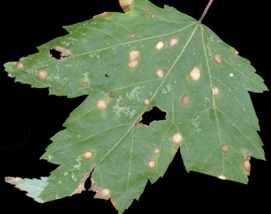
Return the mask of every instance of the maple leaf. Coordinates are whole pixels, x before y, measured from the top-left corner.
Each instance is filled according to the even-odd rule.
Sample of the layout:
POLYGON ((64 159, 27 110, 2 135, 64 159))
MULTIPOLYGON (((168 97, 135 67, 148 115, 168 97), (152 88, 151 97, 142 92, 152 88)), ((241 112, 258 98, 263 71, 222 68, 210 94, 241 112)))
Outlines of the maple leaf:
POLYGON ((197 171, 220 178, 246 183, 249 172, 249 156, 264 159, 261 141, 256 132, 259 128, 257 119, 247 91, 261 92, 267 89, 248 61, 238 56, 237 51, 220 40, 212 31, 192 18, 167 6, 162 10, 147 1, 135 0, 126 14, 112 13, 64 28, 71 34, 56 39, 39 47, 39 53, 4 65, 6 69, 15 80, 40 88, 49 87, 50 94, 73 97, 89 94, 87 98, 70 116, 64 124, 66 129, 61 131, 52 138, 53 142, 41 158, 60 165, 48 179, 48 184, 39 196, 40 200, 49 201, 82 192, 85 181, 92 171, 92 190, 97 192, 96 198, 110 199, 120 213, 129 206, 134 198, 138 199, 144 188, 148 179, 153 183, 164 174, 179 147, 187 170, 197 171), (154 122, 147 126, 140 123, 144 112, 149 111, 156 106, 167 114, 164 122, 154 122), (62 53, 58 61, 52 56, 53 50, 62 53))

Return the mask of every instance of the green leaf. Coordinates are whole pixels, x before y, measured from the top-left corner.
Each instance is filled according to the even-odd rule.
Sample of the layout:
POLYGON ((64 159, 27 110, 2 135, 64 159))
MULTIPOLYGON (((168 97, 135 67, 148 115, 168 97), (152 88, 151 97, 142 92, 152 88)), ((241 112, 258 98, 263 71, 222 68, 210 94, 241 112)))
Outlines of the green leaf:
MULTIPOLYGON (((112 12, 105 17, 97 17, 87 21, 64 27, 70 33, 38 47, 39 53, 21 58, 19 62, 5 63, 5 69, 15 81, 29 84, 37 88, 49 88, 49 94, 55 94, 59 96, 77 97, 83 95, 89 95, 79 107, 72 112, 64 124, 66 128, 52 137, 53 143, 49 145, 41 158, 60 166, 51 173, 44 188, 28 196, 47 202, 82 192, 84 182, 94 169, 91 176, 93 180, 91 190, 97 191, 96 197, 112 201, 119 213, 128 208, 134 199, 138 199, 142 193, 148 180, 153 183, 164 174, 179 147, 187 171, 194 171, 217 177, 247 184, 249 169, 245 170, 242 166, 249 166, 249 160, 251 156, 265 161, 261 140, 257 134, 258 123, 248 91, 261 92, 267 89, 262 80, 255 72, 248 60, 234 54, 234 49, 225 43, 209 29, 192 18, 170 7, 159 8, 144 0, 135 0, 131 6, 131 10, 125 14, 112 12), (166 113, 166 121, 154 121, 148 127, 139 122, 144 112, 151 110, 155 106, 166 113), (49 55, 52 49, 62 52, 62 59, 57 60, 49 55), (191 80, 190 73, 196 74, 200 69, 200 79, 191 80), (219 90, 219 95, 213 95, 212 90, 216 86, 219 90), (129 52, 136 55, 134 59, 129 60, 129 52)), ((29 190, 26 186, 20 189, 29 190)))

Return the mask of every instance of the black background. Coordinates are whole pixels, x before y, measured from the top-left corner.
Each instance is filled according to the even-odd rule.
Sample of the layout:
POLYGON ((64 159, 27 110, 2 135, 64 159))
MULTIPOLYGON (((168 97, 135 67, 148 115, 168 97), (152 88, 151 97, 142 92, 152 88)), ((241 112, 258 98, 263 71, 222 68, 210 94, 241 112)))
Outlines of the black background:
MULTIPOLYGON (((38 203, 25 195, 25 193, 4 182, 4 176, 27 178, 39 178, 47 175, 58 166, 38 158, 45 152, 45 148, 51 143, 50 138, 65 127, 61 127, 71 111, 83 102, 86 96, 70 99, 64 97, 48 96, 48 89, 41 89, 33 88, 29 85, 14 82, 14 78, 8 78, 3 66, 0 73, 0 121, 1 125, 0 160, 1 180, 0 192, 1 196, 0 205, 0 213, 31 212, 62 212, 69 211, 84 212, 117 213, 111 202, 93 198, 94 193, 85 191, 80 194, 43 204, 38 203)), ((131 206, 123 213, 152 213, 166 209, 166 213, 191 211, 214 211, 218 212, 228 210, 233 212, 238 210, 246 212, 255 208, 259 213, 267 208, 270 197, 270 164, 271 160, 270 139, 271 99, 268 91, 261 93, 250 93, 259 122, 261 130, 259 134, 264 144, 266 161, 251 158, 252 171, 247 185, 229 181, 223 181, 217 178, 194 172, 186 173, 179 151, 170 165, 164 176, 152 185, 148 183, 138 202, 135 199, 131 206)), ((109 1, 74 1, 70 4, 66 1, 53 1, 33 4, 22 1, 15 2, 1 3, 1 64, 11 61, 16 61, 20 58, 37 52, 37 47, 57 37, 68 34, 62 27, 90 19, 95 15, 107 11, 122 12, 117 0, 109 1)), ((221 1, 215 0, 203 21, 203 23, 216 33, 224 42, 237 49, 241 56, 248 59, 255 68, 269 89, 271 85, 270 52, 270 46, 268 30, 270 24, 267 9, 267 1, 247 1, 243 0, 235 1, 221 1)), ((151 0, 155 4, 161 7, 166 4, 198 20, 209 0, 151 0)), ((85 185, 90 186, 89 180, 85 185)))

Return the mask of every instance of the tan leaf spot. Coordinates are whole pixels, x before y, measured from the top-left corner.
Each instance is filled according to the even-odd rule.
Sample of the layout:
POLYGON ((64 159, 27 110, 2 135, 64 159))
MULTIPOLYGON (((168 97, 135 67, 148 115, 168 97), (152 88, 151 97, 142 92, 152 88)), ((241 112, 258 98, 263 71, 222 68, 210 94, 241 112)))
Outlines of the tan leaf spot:
POLYGON ((126 13, 130 11, 130 6, 133 2, 135 0, 119 0, 119 3, 124 12, 126 13))
POLYGON ((37 73, 39 79, 42 81, 46 78, 48 71, 46 70, 39 70, 37 73))
POLYGON ((195 66, 195 67, 192 68, 189 74, 190 79, 193 81, 198 81, 200 79, 201 75, 201 73, 200 68, 195 66))
POLYGON ((72 54, 68 49, 58 46, 57 46, 53 48, 55 49, 55 50, 60 52, 61 59, 62 58, 67 57, 72 55, 72 54))
POLYGON ((184 95, 181 99, 181 101, 184 106, 188 106, 189 104, 189 96, 188 95, 184 95))
POLYGON ((172 38, 172 39, 168 41, 168 46, 171 47, 175 46, 178 42, 178 39, 176 38, 172 38))
POLYGON ((251 167, 251 165, 249 161, 250 161, 251 157, 247 151, 246 153, 246 155, 245 159, 242 164, 243 169, 247 172, 248 175, 250 175, 251 167))
POLYGON ((135 49, 131 50, 128 54, 129 58, 129 61, 127 65, 132 69, 136 68, 138 64, 138 58, 140 54, 140 51, 139 51, 135 49))
POLYGON ((156 154, 160 153, 160 152, 159 148, 155 148, 154 150, 154 154, 156 154))
POLYGON ((164 42, 163 41, 159 41, 156 45, 157 46, 155 46, 157 50, 161 50, 164 46, 164 42))
POLYGON ((223 146, 221 147, 223 152, 226 153, 229 151, 229 146, 227 144, 223 144, 225 145, 221 145, 223 146))
POLYGON ((83 159, 87 160, 92 158, 93 156, 93 152, 87 151, 83 154, 83 159))
POLYGON ((134 33, 129 36, 132 38, 133 38, 137 35, 134 33))
POLYGON ((235 56, 238 56, 239 54, 239 52, 234 48, 233 47, 233 52, 235 56))
POLYGON ((109 12, 105 12, 101 13, 97 15, 93 16, 93 18, 98 17, 103 17, 103 18, 107 16, 107 15, 111 13, 109 12))
POLYGON ((215 62, 221 65, 222 63, 222 58, 219 54, 215 54, 213 58, 215 62))
POLYGON ((213 92, 211 93, 215 96, 219 94, 219 89, 217 87, 213 87, 211 92, 213 92))
POLYGON ((106 109, 108 105, 107 100, 103 99, 99 99, 96 103, 96 104, 100 111, 102 111, 106 110, 106 109))
POLYGON ((157 16, 155 14, 151 14, 150 18, 151 16, 151 19, 153 19, 157 16))
POLYGON ((148 8, 147 6, 146 11, 149 12, 150 10, 149 6, 148 8))
POLYGON ((226 176, 224 175, 220 175, 216 178, 218 178, 222 180, 226 180, 226 176))
POLYGON ((6 175, 5 180, 6 181, 4 182, 9 183, 13 185, 16 185, 23 181, 24 181, 24 180, 18 177, 7 177, 6 175))
POLYGON ((82 84, 82 87, 86 87, 87 86, 87 82, 82 82, 81 86, 82 84))
POLYGON ((149 103, 149 99, 145 98, 144 97, 143 102, 144 105, 148 105, 149 103))
POLYGON ((156 164, 155 158, 153 157, 151 157, 148 163, 148 167, 151 169, 154 169, 156 164))
POLYGON ((157 69, 156 72, 157 75, 160 79, 164 77, 164 74, 162 69, 157 69))
POLYGON ((177 151, 181 143, 182 139, 182 137, 180 133, 176 133, 172 135, 171 141, 172 141, 174 145, 174 149, 177 151))
POLYGON ((109 94, 109 98, 114 98, 115 96, 115 94, 112 90, 109 94))
POLYGON ((16 63, 16 67, 19 69, 23 69, 23 66, 22 62, 19 61, 16 63))

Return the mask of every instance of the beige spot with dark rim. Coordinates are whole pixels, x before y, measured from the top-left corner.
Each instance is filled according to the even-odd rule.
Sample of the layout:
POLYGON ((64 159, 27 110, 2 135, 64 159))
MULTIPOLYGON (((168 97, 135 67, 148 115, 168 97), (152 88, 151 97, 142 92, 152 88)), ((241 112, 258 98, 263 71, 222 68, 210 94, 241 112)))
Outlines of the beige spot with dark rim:
POLYGON ((156 72, 157 75, 160 79, 164 77, 164 73, 162 69, 157 69, 156 72))
POLYGON ((109 94, 109 98, 114 98, 115 96, 115 94, 112 90, 109 94))
POLYGON ((223 144, 221 147, 223 152, 226 153, 229 151, 229 146, 227 144, 223 144))
POLYGON ((217 87, 213 87, 211 91, 214 96, 218 95, 219 93, 219 89, 217 87))
POLYGON ((155 148, 154 150, 154 154, 156 154, 160 153, 160 152, 159 148, 155 148))
POLYGON ((234 48, 233 47, 233 52, 235 56, 239 56, 239 52, 234 48))
POLYGON ((85 160, 91 159, 93 156, 93 152, 89 151, 87 151, 82 155, 85 160))
POLYGON ((143 100, 143 104, 146 105, 148 105, 150 101, 149 100, 148 98, 144 98, 143 100))
POLYGON ((111 13, 109 12, 104 12, 102 13, 101 13, 97 15, 93 16, 93 18, 100 17, 104 18, 105 17, 109 14, 111 13))
POLYGON ((178 42, 178 39, 176 38, 172 38, 172 39, 168 41, 168 46, 171 47, 175 46, 178 42))
POLYGON ((150 18, 153 19, 157 16, 155 14, 151 14, 150 18))
POLYGON ((23 69, 23 66, 22 62, 19 61, 16 63, 16 67, 19 69, 23 69))
POLYGON ((189 96, 188 95, 184 95, 181 99, 181 101, 184 106, 188 106, 189 104, 189 96))
POLYGON ((249 161, 250 161, 251 157, 247 151, 246 153, 246 155, 245 159, 242 164, 243 169, 247 172, 248 175, 250 175, 251 167, 251 165, 249 161))
POLYGON ((150 11, 150 7, 147 7, 146 10, 148 13, 150 11))
POLYGON ((156 162, 154 157, 151 157, 148 163, 148 167, 151 169, 154 169, 156 165, 156 162))
POLYGON ((106 110, 108 105, 107 100, 103 99, 99 99, 96 103, 97 106, 100 111, 102 111, 106 110))
POLYGON ((130 11, 130 6, 133 2, 135 0, 119 0, 119 3, 124 12, 126 13, 130 11))
POLYGON ((226 176, 224 175, 220 175, 216 178, 218 178, 222 180, 226 180, 226 176))
POLYGON ((172 135, 171 141, 172 141, 174 145, 174 149, 177 151, 181 143, 182 139, 182 137, 180 133, 176 133, 172 135))
POLYGON ((128 54, 129 58, 129 60, 128 64, 127 64, 129 68, 133 69, 137 67, 138 63, 138 58, 140 54, 140 51, 139 51, 135 49, 131 50, 128 54))
POLYGON ((134 33, 129 36, 132 38, 133 38, 137 35, 134 33))
POLYGON ((219 54, 215 54, 213 58, 215 62, 219 64, 220 66, 222 63, 222 58, 219 54))
POLYGON ((195 66, 195 67, 192 68, 189 74, 190 79, 193 81, 198 81, 199 80, 201 76, 201 72, 200 68, 195 66))
POLYGON ((42 70, 44 69, 40 70, 37 72, 38 78, 42 81, 45 79, 48 73, 48 71, 46 70, 42 70))
POLYGON ((157 46, 155 46, 157 50, 161 50, 164 46, 164 42, 163 41, 159 41, 156 45, 157 46))
POLYGON ((87 86, 87 82, 82 82, 81 86, 82 84, 82 87, 86 87, 87 86))

